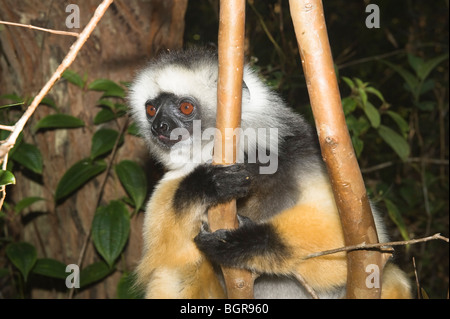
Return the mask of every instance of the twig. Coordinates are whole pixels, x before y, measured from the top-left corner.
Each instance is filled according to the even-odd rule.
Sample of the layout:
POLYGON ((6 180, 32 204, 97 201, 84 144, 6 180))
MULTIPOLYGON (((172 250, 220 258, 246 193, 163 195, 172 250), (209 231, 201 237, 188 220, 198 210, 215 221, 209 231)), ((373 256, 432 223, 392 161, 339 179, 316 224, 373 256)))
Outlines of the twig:
POLYGON ((367 244, 363 243, 358 245, 348 246, 330 250, 314 253, 310 254, 303 258, 303 260, 336 253, 345 251, 360 250, 367 250, 377 248, 383 248, 383 252, 389 252, 393 251, 387 246, 394 246, 412 244, 434 240, 438 239, 446 241, 448 244, 449 239, 437 233, 435 235, 423 238, 403 241, 388 242, 384 243, 371 244, 367 244))
MULTIPOLYGON (((103 180, 100 187, 93 215, 95 215, 95 212, 101 201, 103 194, 104 189, 116 155, 120 141, 125 131, 128 126, 128 115, 126 121, 122 127, 113 147, 111 154, 111 159, 108 164, 103 180)), ((89 230, 84 240, 77 262, 77 266, 81 268, 86 252, 87 247, 90 241, 91 236, 92 232, 92 222, 90 222, 89 230)), ((75 289, 70 289, 68 298, 72 300, 75 290, 75 289)))
POLYGON ((93 31, 101 18, 113 0, 104 0, 98 7, 95 12, 94 15, 85 28, 80 34, 77 41, 72 45, 68 53, 64 59, 50 79, 36 96, 25 112, 15 125, 14 131, 12 133, 8 138, 0 147, 0 157, 4 157, 4 153, 8 152, 14 145, 20 133, 29 119, 36 109, 37 107, 53 86, 59 79, 63 73, 74 61, 78 53, 93 31))
POLYGON ((0 130, 2 130, 13 131, 15 127, 16 126, 1 125, 0 126, 0 130))
POLYGON ((27 25, 18 23, 3 21, 0 20, 0 24, 15 26, 20 27, 28 28, 30 29, 42 31, 54 34, 71 36, 78 37, 80 36, 80 34, 75 32, 72 32, 57 30, 50 29, 38 27, 31 25, 27 25))
POLYGON ((294 275, 295 277, 300 283, 307 291, 311 296, 314 299, 320 299, 314 290, 306 281, 300 274, 296 273, 294 275))
MULTIPOLYGON (((416 162, 422 163, 438 165, 447 166, 449 165, 449 160, 442 159, 424 158, 416 157, 412 157, 414 158, 408 158, 403 162, 408 163, 418 163, 416 162)), ((361 172, 366 173, 368 173, 386 168, 391 166, 395 164, 397 162, 392 161, 388 161, 383 163, 381 163, 367 168, 363 168, 362 167, 361 172)))
POLYGON ((26 124, 42 100, 62 75, 65 70, 72 64, 80 50, 91 34, 113 0, 104 0, 97 8, 93 16, 82 32, 80 33, 78 38, 71 47, 68 53, 50 79, 35 97, 22 116, 16 123, 12 132, 8 138, 4 142, 0 144, 0 163, 3 159, 3 164, 6 164, 7 160, 6 156, 11 148, 15 145, 16 140, 26 124))
POLYGON ((390 161, 382 163, 373 166, 366 168, 361 168, 361 172, 364 173, 368 173, 379 170, 392 166, 396 162, 390 161))
POLYGON ((421 295, 420 284, 418 276, 417 269, 415 261, 415 257, 412 258, 414 271, 415 275, 415 279, 417 290, 417 295, 418 299, 422 299, 421 295))
MULTIPOLYGON (((3 206, 4 201, 6 197, 6 185, 2 185, 0 188, 1 197, 0 198, 0 208, 4 207, 3 206)), ((7 153, 4 158, 4 160, 2 164, 2 170, 6 170, 7 169, 7 165, 8 153, 7 153)), ((1 158, 0 161, 1 163, 1 158)))
POLYGON ((260 24, 269 40, 273 45, 279 56, 283 61, 286 60, 285 54, 276 41, 273 37, 266 24, 264 20, 265 20, 263 16, 258 12, 256 8, 253 4, 252 2, 248 2, 248 3, 250 7, 256 15, 258 19, 260 24))
POLYGON ((378 55, 363 58, 338 65, 337 64, 337 68, 340 70, 347 67, 354 65, 372 61, 376 61, 382 59, 399 54, 405 53, 405 49, 399 49, 401 50, 397 50, 390 52, 378 55))

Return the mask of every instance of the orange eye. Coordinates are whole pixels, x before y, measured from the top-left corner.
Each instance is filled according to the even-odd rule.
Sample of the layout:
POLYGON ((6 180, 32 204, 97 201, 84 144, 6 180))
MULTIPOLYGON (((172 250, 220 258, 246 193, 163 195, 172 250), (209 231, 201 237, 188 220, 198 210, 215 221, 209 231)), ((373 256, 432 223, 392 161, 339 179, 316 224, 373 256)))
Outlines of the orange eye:
POLYGON ((150 104, 146 104, 146 110, 147 114, 151 117, 155 116, 156 112, 156 108, 152 105, 150 104))
POLYGON ((185 115, 189 115, 193 112, 194 108, 194 107, 191 103, 187 102, 184 102, 180 104, 180 111, 185 115))

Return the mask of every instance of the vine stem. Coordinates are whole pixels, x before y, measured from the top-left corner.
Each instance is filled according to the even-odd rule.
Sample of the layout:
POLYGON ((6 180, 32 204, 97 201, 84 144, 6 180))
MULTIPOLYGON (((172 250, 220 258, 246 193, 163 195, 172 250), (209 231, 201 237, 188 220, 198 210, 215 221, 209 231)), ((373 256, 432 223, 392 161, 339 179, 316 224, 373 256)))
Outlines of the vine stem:
MULTIPOLYGON (((122 127, 113 147, 110 160, 107 167, 106 172, 102 181, 99 191, 93 215, 95 215, 95 212, 101 201, 104 189, 115 158, 117 153, 118 148, 120 141, 126 130, 128 126, 128 114, 126 120, 122 127)), ((78 267, 81 268, 84 258, 86 254, 87 247, 90 241, 92 232, 92 221, 91 221, 88 232, 84 240, 77 262, 78 267)), ((72 300, 75 290, 75 289, 70 289, 68 298, 72 300)))

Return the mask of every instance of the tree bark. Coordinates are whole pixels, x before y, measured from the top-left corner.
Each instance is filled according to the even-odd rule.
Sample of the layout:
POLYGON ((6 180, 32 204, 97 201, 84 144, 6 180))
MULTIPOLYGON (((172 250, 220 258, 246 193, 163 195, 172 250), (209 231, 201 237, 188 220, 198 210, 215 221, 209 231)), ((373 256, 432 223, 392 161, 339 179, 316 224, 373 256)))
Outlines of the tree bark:
MULTIPOLYGON (((62 79, 48 94, 56 103, 59 112, 79 117, 87 124, 83 129, 57 130, 33 133, 31 129, 38 120, 56 111, 41 104, 23 132, 25 141, 37 146, 43 155, 44 167, 42 178, 24 173, 16 173, 17 185, 8 188, 9 201, 15 203, 24 197, 35 196, 43 197, 47 201, 34 204, 32 213, 25 213, 22 217, 22 223, 13 223, 17 226, 11 233, 16 240, 20 239, 32 243, 37 249, 39 258, 47 257, 56 259, 66 264, 76 263, 85 237, 89 232, 98 196, 99 185, 104 176, 100 175, 58 206, 54 205, 53 194, 62 175, 76 162, 89 156, 92 136, 99 127, 93 124, 93 118, 99 110, 94 103, 100 98, 101 93, 83 90, 62 79)), ((114 2, 80 52, 71 68, 82 76, 86 74, 89 82, 102 77, 117 81, 131 81, 135 71, 160 50, 181 48, 184 28, 184 16, 188 0, 153 0, 149 1, 114 2)), ((56 35, 19 27, 5 26, 0 36, 0 95, 14 93, 24 98, 34 96, 56 69, 74 41, 73 37, 56 35)), ((58 2, 49 3, 38 1, 26 1, 0 0, 0 19, 54 29, 80 32, 82 29, 67 29, 65 22, 68 15, 65 11, 67 4, 58 2)), ((147 169, 150 176, 156 177, 155 167, 150 161, 146 147, 140 139, 127 134, 124 145, 119 149, 115 164, 124 159, 136 160, 147 169)), ((125 253, 125 263, 120 263, 119 270, 132 270, 141 254, 142 214, 138 214, 132 221, 129 241, 125 253)), ((78 292, 77 298, 115 298, 117 283, 121 273, 116 272, 105 280, 94 286, 78 292)), ((123 196, 124 192, 119 182, 111 174, 102 198, 103 204, 123 196)), ((95 0, 79 1, 81 28, 88 22, 99 2, 95 0)), ((49 291, 43 283, 42 289, 32 289, 31 298, 49 298, 68 297, 65 291, 49 291)), ((89 244, 82 268, 100 259, 93 246, 89 244)), ((105 124, 115 129, 124 124, 123 118, 116 122, 105 124)), ((3 105, 9 101, 0 101, 3 105)))

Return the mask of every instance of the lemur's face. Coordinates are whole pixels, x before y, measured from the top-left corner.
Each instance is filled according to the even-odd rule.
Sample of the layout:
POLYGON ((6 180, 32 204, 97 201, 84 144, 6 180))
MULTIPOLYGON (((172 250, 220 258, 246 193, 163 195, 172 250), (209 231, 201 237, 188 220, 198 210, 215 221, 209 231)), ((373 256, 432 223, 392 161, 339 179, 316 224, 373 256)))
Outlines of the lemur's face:
POLYGON ((170 148, 178 142, 187 140, 193 133, 193 120, 199 120, 201 117, 199 103, 195 98, 188 96, 184 96, 180 97, 172 93, 163 92, 153 99, 145 101, 145 109, 147 118, 150 129, 151 138, 160 146, 164 148, 170 148))
MULTIPOLYGON (((168 169, 178 169, 184 164, 190 163, 197 164, 211 162, 214 145, 214 138, 217 134, 216 123, 218 67, 217 57, 204 51, 189 51, 185 54, 177 53, 163 55, 153 61, 145 68, 138 73, 130 88, 129 97, 130 110, 142 136, 149 147, 150 153, 168 169)), ((246 67, 244 74, 242 101, 242 119, 241 126, 242 130, 249 128, 262 128, 267 127, 276 112, 276 107, 267 108, 267 90, 259 79, 246 67), (255 94, 250 94, 251 88, 255 94), (253 99, 255 105, 250 105, 253 99)), ((252 147, 256 149, 257 145, 256 139, 251 135, 247 144, 241 143, 242 149, 252 147)), ((276 100, 273 105, 278 105, 276 100)))

